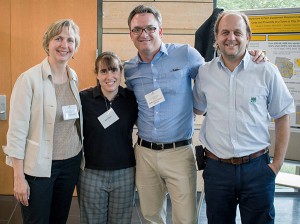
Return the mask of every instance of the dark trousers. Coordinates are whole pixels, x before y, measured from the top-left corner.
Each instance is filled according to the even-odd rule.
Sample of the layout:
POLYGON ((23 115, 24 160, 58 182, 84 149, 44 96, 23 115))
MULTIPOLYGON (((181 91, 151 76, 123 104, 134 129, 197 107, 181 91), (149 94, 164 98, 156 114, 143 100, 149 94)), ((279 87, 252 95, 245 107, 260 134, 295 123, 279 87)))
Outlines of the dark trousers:
POLYGON ((47 223, 56 224, 65 224, 67 220, 72 199, 73 192, 78 179, 78 176, 80 168, 80 164, 82 153, 80 152, 77 156, 64 160, 56 160, 52 161, 51 178, 41 177, 36 177, 27 175, 25 176, 30 188, 30 194, 29 205, 28 207, 21 205, 21 208, 24 224, 49 224, 47 223))
POLYGON ((207 206, 207 212, 208 224, 235 224, 237 205, 239 205, 242 224, 273 224, 275 216, 274 202, 275 182, 275 174, 268 165, 270 162, 270 158, 268 154, 265 154, 252 160, 248 163, 240 165, 235 165, 224 163, 208 158, 203 174, 205 191, 205 198, 207 206))

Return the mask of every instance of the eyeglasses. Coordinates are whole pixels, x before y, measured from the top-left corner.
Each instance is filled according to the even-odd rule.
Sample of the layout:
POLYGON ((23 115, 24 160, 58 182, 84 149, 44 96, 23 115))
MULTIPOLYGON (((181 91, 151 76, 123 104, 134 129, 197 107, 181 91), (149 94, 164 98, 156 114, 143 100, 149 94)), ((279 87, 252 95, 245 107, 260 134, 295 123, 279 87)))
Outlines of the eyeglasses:
POLYGON ((131 31, 133 34, 138 35, 142 34, 143 30, 144 31, 148 34, 153 33, 156 31, 157 27, 152 26, 148 26, 144 28, 136 27, 131 30, 131 31))

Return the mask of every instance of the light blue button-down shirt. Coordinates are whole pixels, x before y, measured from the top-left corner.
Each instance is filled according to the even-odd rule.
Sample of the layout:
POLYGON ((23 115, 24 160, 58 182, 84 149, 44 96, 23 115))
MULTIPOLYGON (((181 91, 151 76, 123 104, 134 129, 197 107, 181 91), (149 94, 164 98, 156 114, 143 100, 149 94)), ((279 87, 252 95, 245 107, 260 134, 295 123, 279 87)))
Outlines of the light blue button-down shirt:
POLYGON ((247 51, 245 57, 232 73, 224 64, 221 58, 216 58, 200 68, 198 74, 193 92, 194 98, 194 107, 198 110, 208 112, 201 127, 199 138, 205 147, 217 156, 221 158, 227 158, 244 156, 258 151, 270 145, 270 138, 268 128, 271 118, 277 119, 286 114, 293 113, 295 110, 293 98, 286 86, 279 71, 276 66, 269 62, 257 64, 252 61, 252 58, 247 51))
POLYGON ((161 48, 150 63, 144 62, 137 56, 129 61, 125 62, 125 74, 126 84, 129 89, 133 90, 137 99, 139 109, 137 125, 138 127, 138 135, 143 139, 151 142, 162 143, 174 142, 188 139, 192 137, 193 131, 193 108, 192 85, 192 81, 197 75, 199 66, 204 64, 204 60, 197 50, 188 45, 174 44, 162 44, 161 48), (149 108, 144 95, 160 88, 164 96, 165 101, 153 107, 149 108))

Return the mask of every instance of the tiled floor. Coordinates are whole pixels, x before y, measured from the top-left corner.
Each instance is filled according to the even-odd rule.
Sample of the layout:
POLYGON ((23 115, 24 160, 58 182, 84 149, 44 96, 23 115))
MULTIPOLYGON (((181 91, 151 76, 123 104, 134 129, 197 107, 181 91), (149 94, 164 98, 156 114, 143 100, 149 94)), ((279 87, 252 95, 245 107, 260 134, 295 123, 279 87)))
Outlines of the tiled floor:
MULTIPOLYGON (((282 192, 280 193, 276 193, 275 201, 276 215, 276 224, 300 224, 300 193, 296 192, 295 193, 291 192, 282 192)), ((0 196, 0 224, 22 224, 20 207, 16 200, 11 196, 0 196)), ((77 197, 74 197, 71 207, 68 221, 67 224, 79 224, 79 209, 77 199, 77 197)), ((141 213, 139 207, 139 202, 137 198, 135 207, 134 207, 132 224, 141 224, 145 222, 141 216, 141 213)), ((207 224, 205 213, 205 203, 204 201, 200 214, 200 220, 199 224, 207 224)), ((169 224, 171 224, 171 206, 169 202, 168 211, 168 215, 167 219, 169 224)), ((241 223, 239 217, 237 217, 237 224, 241 223)))

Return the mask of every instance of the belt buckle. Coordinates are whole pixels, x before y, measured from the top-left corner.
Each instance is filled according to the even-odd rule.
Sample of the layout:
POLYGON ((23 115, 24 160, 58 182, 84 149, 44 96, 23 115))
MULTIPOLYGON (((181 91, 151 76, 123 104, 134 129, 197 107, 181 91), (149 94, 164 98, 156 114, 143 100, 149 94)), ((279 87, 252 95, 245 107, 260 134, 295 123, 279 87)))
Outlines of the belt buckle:
POLYGON ((157 147, 161 150, 164 150, 164 144, 162 143, 158 144, 157 143, 157 147))
POLYGON ((151 149, 160 150, 164 150, 164 144, 162 143, 152 143, 151 141, 151 149))
POLYGON ((242 163, 239 161, 241 158, 232 157, 230 160, 231 162, 231 164, 236 165, 238 165, 242 163))

